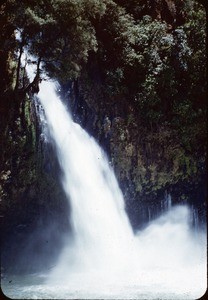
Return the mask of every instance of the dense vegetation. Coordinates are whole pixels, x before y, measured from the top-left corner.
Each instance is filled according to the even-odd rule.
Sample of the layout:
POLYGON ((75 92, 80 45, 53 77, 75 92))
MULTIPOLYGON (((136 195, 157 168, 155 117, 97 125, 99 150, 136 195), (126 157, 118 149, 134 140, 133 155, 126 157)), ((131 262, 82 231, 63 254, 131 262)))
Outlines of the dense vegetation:
POLYGON ((170 191, 177 201, 199 201, 203 204, 205 200, 206 152, 206 53, 205 49, 206 15, 204 8, 199 2, 191 0, 128 0, 23 0, 19 2, 14 0, 6 0, 0 6, 0 45, 1 60, 0 65, 2 77, 0 81, 1 143, 1 193, 4 213, 10 221, 5 221, 6 226, 13 221, 16 225, 22 222, 28 224, 28 218, 39 218, 34 211, 46 211, 50 199, 51 211, 60 207, 60 198, 64 198, 58 185, 54 180, 54 173, 48 171, 44 153, 41 147, 40 134, 34 109, 31 102, 32 94, 38 92, 38 82, 42 77, 40 62, 49 76, 57 78, 66 91, 71 87, 71 97, 83 126, 90 127, 91 132, 107 150, 122 187, 131 213, 137 214, 133 203, 155 201, 166 191, 170 191), (32 83, 28 82, 25 66, 30 63, 37 64, 37 73, 32 83), (26 61, 24 66, 20 65, 21 58, 26 49, 35 56, 34 61, 26 61), (15 40, 15 33, 19 38, 15 40))

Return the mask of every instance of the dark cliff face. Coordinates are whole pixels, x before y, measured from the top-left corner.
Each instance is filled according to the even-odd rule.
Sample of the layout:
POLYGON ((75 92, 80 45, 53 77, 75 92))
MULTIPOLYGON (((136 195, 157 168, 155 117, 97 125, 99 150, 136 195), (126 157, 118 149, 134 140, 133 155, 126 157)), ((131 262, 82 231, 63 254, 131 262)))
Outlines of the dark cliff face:
POLYGON ((204 153, 201 151, 199 158, 187 152, 180 143, 180 138, 176 132, 172 132, 170 128, 163 126, 148 128, 138 120, 133 110, 126 105, 115 110, 112 106, 105 106, 106 99, 99 98, 99 106, 97 103, 96 84, 91 96, 88 93, 89 99, 83 97, 85 82, 80 81, 70 87, 70 97, 66 96, 66 101, 68 101, 74 115, 74 119, 94 137, 105 151, 109 157, 109 161, 113 166, 120 186, 123 192, 126 204, 126 209, 134 228, 142 227, 149 219, 149 211, 151 211, 151 218, 154 219, 162 212, 162 208, 165 204, 167 194, 171 194, 172 198, 172 204, 187 204, 195 208, 202 223, 206 221, 206 171, 204 167, 204 153))
POLYGON ((44 269, 50 268, 56 259, 63 244, 63 238, 65 233, 70 234, 70 226, 68 218, 70 211, 69 205, 62 188, 60 181, 60 170, 53 145, 49 143, 44 142, 42 138, 40 124, 35 111, 34 103, 29 97, 25 97, 20 94, 10 93, 7 99, 9 108, 8 115, 2 119, 2 131, 1 146, 2 144, 0 179, 1 217, 1 265, 3 268, 3 272, 35 272, 44 269))

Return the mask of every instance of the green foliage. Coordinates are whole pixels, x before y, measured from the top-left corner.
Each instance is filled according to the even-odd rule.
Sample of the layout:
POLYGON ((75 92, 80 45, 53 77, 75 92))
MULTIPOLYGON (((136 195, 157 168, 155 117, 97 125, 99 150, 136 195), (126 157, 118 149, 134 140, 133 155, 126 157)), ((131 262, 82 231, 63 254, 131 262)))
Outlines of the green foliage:
MULTIPOLYGON (((140 158, 134 175, 143 182, 143 187, 151 181, 158 184, 158 188, 165 185, 169 182, 176 182, 181 178, 189 180, 196 172, 200 173, 199 165, 203 163, 205 158, 206 120, 206 45, 205 41, 206 33, 205 9, 195 0, 180 0, 172 1, 172 11, 166 1, 120 0, 42 0, 19 1, 9 0, 2 3, 0 10, 2 31, 0 36, 1 50, 4 60, 0 65, 6 74, 2 89, 6 90, 11 85, 14 68, 9 66, 14 59, 12 54, 16 50, 19 56, 27 47, 32 54, 41 59, 45 69, 51 77, 55 77, 62 82, 78 79, 80 95, 99 116, 105 113, 114 117, 125 115, 127 123, 122 124, 115 132, 114 139, 118 141, 118 145, 111 145, 112 150, 118 157, 117 165, 122 164, 126 174, 130 172, 135 154, 140 158), (136 142, 144 144, 143 150, 130 152, 131 139, 134 139, 133 148, 136 149, 136 142), (21 38, 18 42, 14 40, 14 30, 19 31, 21 38), (159 154, 155 158, 152 148, 158 149, 159 154), (166 167, 160 159, 164 155, 166 167), (124 157, 125 152, 129 153, 128 158, 124 157), (132 127, 128 134, 126 132, 132 127)), ((9 110, 12 105, 5 104, 0 107, 2 111, 9 110)), ((23 80, 23 73, 19 72, 20 77, 19 81, 23 80)), ((142 190, 140 185, 137 190, 142 190)))
POLYGON ((23 47, 27 47, 31 53, 41 58, 44 63, 46 68, 53 76, 57 76, 61 78, 66 79, 77 77, 80 72, 81 67, 87 60, 89 51, 96 51, 97 45, 94 28, 92 24, 92 20, 98 19, 105 13, 105 3, 96 0, 86 1, 87 0, 79 1, 68 0, 58 1, 22 1, 18 3, 9 0, 10 5, 5 5, 3 12, 8 14, 8 18, 5 23, 12 23, 13 32, 16 28, 20 33, 21 39, 17 44, 17 48, 23 47))

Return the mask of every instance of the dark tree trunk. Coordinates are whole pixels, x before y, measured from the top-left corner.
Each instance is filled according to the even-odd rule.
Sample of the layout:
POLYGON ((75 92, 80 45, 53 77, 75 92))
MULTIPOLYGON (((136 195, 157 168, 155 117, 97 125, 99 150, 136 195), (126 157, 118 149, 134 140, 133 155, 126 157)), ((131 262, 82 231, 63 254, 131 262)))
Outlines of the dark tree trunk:
POLYGON ((22 40, 20 44, 20 52, 18 60, 17 70, 16 75, 16 81, 15 90, 18 90, 19 86, 20 77, 21 65, 21 59, 23 52, 24 45, 25 43, 25 38, 23 33, 22 38, 22 40))

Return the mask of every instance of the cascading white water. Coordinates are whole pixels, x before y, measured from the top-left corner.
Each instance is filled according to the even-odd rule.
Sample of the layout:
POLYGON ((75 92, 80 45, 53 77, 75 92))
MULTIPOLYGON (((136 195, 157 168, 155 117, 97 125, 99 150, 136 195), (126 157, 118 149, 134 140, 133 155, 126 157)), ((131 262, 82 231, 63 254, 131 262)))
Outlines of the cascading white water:
MULTIPOLYGON (((58 157, 63 173, 63 186, 71 205, 71 214, 70 219, 72 226, 74 237, 72 251, 76 251, 76 257, 72 256, 71 266, 77 257, 76 267, 91 269, 100 269, 109 267, 116 270, 119 264, 127 259, 131 250, 131 255, 133 255, 133 233, 129 221, 125 212, 123 197, 113 172, 109 166, 107 159, 105 155, 92 137, 89 136, 78 124, 74 123, 68 111, 55 93, 55 83, 49 82, 43 82, 38 96, 44 108, 50 133, 56 145, 58 157)), ((63 264, 67 269, 66 259, 70 259, 71 251, 63 257, 63 264)))
POLYGON ((8 287, 8 296, 18 298, 83 299, 153 299, 157 298, 164 299, 193 299, 202 296, 206 289, 206 245, 204 232, 192 233, 190 222, 190 212, 187 206, 172 207, 170 202, 164 213, 157 219, 151 222, 145 229, 134 234, 131 227, 125 210, 123 197, 113 171, 109 165, 107 158, 94 139, 87 134, 78 124, 74 123, 68 111, 56 93, 57 83, 43 80, 40 85, 40 90, 38 97, 44 109, 47 122, 47 130, 57 149, 57 154, 63 173, 62 184, 70 203, 71 209, 70 221, 72 225, 73 235, 66 240, 66 244, 56 266, 47 276, 46 282, 22 288, 17 288, 16 293, 12 293, 8 287))

